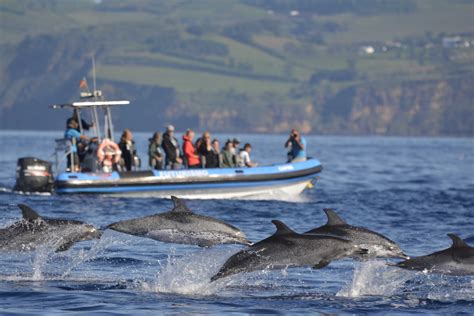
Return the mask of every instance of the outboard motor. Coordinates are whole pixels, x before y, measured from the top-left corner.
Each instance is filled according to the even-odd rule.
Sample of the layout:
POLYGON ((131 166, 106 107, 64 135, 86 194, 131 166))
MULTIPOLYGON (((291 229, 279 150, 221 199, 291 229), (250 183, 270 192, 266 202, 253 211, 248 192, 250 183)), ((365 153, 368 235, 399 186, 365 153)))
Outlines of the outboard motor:
POLYGON ((49 162, 32 157, 26 157, 22 158, 19 158, 17 162, 16 183, 14 189, 15 191, 28 192, 52 192, 53 186, 52 166, 49 162))

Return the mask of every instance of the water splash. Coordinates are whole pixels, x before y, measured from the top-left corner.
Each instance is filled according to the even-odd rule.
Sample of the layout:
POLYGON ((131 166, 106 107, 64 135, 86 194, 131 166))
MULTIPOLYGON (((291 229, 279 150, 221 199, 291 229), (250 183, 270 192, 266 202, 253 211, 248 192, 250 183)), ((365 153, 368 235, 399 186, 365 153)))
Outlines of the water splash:
POLYGON ((161 265, 161 269, 157 274, 155 280, 151 282, 144 282, 141 286, 142 290, 163 293, 172 293, 188 295, 213 295, 225 286, 225 282, 210 282, 210 278, 215 274, 225 261, 234 251, 229 250, 225 251, 220 251, 204 249, 197 252, 178 257, 171 253, 165 263, 161 265))
POLYGON ((92 247, 87 251, 82 249, 72 257, 72 262, 69 263, 67 269, 60 275, 64 280, 71 272, 84 263, 97 257, 106 251, 106 249, 112 246, 122 245, 126 243, 110 236, 104 237, 103 235, 102 238, 98 240, 94 241, 92 247))
POLYGON ((382 261, 367 261, 359 264, 354 271, 352 281, 339 291, 336 295, 342 297, 354 298, 371 295, 382 296, 392 296, 401 288, 406 281, 410 279, 410 275, 404 271, 393 269, 387 266, 386 262, 382 261))

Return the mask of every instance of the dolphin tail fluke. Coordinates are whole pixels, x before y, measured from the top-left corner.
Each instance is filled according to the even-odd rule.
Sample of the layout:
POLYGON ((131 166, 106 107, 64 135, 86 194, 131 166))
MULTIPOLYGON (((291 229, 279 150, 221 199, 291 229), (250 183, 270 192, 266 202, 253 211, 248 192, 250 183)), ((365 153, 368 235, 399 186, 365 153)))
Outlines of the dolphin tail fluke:
POLYGON ((327 208, 323 210, 326 214, 327 218, 327 224, 325 224, 329 226, 342 225, 347 225, 347 224, 333 209, 327 208))
POLYGON ((174 208, 171 210, 174 212, 183 212, 190 213, 192 212, 182 200, 175 196, 171 196, 171 198, 174 204, 174 208))
POLYGON ((22 213, 24 219, 30 222, 40 219, 41 219, 41 216, 35 211, 27 205, 23 204, 18 204, 18 207, 21 209, 22 213))

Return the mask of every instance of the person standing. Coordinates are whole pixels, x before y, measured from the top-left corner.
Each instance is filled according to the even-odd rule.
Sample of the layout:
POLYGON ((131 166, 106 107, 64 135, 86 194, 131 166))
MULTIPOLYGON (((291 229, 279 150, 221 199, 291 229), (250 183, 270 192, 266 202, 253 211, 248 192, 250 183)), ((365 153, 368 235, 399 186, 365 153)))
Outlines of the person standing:
POLYGON ((212 142, 212 147, 210 152, 206 157, 206 163, 205 167, 208 168, 220 168, 222 164, 222 157, 220 151, 220 145, 218 139, 214 139, 212 142))
POLYGON ((193 169, 200 168, 200 161, 199 157, 196 152, 196 149, 193 143, 193 141, 195 134, 191 129, 188 129, 185 135, 183 135, 183 153, 187 163, 188 168, 193 169))
POLYGON ((250 144, 248 143, 247 142, 244 146, 244 147, 240 152, 239 154, 240 158, 239 160, 240 162, 239 166, 242 167, 256 167, 257 165, 257 163, 251 161, 250 155, 252 148, 250 144))
POLYGON ((120 141, 119 146, 122 156, 123 161, 122 166, 126 171, 131 171, 133 167, 138 167, 136 155, 136 150, 132 132, 128 129, 125 129, 121 137, 120 141))
POLYGON ((231 140, 228 140, 225 145, 224 149, 222 152, 222 166, 228 168, 234 168, 236 167, 236 163, 235 159, 236 155, 234 153, 234 148, 231 140))
POLYGON ((306 156, 306 140, 302 137, 297 129, 292 129, 289 137, 285 144, 286 149, 290 146, 291 146, 290 150, 288 153, 288 162, 297 162, 306 161, 307 157, 306 156))
POLYGON ((81 146, 81 140, 88 141, 88 136, 82 135, 78 130, 77 132, 78 125, 77 121, 73 120, 68 120, 67 127, 65 132, 64 137, 71 142, 70 148, 70 152, 67 156, 67 167, 68 171, 76 172, 80 170, 79 164, 80 164, 78 152, 78 146, 81 146))
POLYGON ((165 156, 164 150, 161 148, 161 144, 162 140, 161 133, 157 132, 153 133, 153 137, 149 139, 150 143, 149 144, 148 151, 149 161, 149 165, 152 169, 161 170, 164 168, 165 156))
POLYGON ((212 157, 211 157, 213 153, 212 150, 211 137, 210 133, 206 131, 202 136, 200 139, 199 145, 196 146, 201 162, 201 166, 205 168, 210 168, 209 165, 209 161, 213 159, 212 157))
POLYGON ((180 169, 182 165, 182 159, 180 153, 179 144, 178 140, 174 136, 174 130, 175 130, 173 125, 168 125, 166 131, 163 135, 163 139, 161 145, 166 155, 166 159, 165 160, 166 164, 166 168, 175 169, 180 169))

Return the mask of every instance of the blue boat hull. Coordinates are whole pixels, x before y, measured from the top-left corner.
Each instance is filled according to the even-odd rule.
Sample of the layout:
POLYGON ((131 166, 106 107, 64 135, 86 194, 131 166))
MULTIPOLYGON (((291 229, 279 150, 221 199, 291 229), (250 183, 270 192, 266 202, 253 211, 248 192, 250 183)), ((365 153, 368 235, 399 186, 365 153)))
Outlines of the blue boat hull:
POLYGON ((282 164, 252 168, 191 169, 181 170, 162 170, 127 172, 97 173, 60 173, 55 180, 55 189, 57 193, 64 194, 84 193, 93 194, 141 194, 159 196, 177 195, 190 198, 210 198, 243 197, 252 195, 271 194, 278 194, 286 192, 290 195, 299 194, 306 186, 322 169, 321 163, 316 159, 309 159, 304 162, 282 164))

